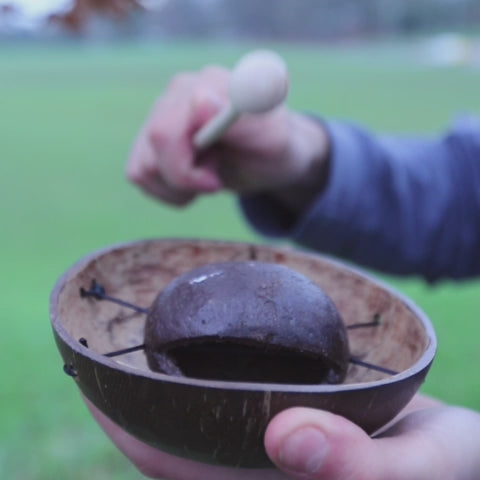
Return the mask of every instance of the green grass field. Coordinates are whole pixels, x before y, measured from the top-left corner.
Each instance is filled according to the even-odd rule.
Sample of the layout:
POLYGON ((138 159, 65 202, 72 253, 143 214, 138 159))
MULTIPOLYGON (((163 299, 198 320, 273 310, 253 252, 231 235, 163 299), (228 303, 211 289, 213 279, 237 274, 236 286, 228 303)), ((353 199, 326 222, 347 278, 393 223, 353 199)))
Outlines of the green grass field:
MULTIPOLYGON (((158 205, 127 184, 123 172, 130 145, 151 104, 174 72, 216 61, 230 66, 249 45, 200 45, 176 44, 102 47, 86 44, 55 46, 2 46, 0 52, 0 245, 1 259, 0 296, 3 333, 0 337, 1 382, 0 389, 0 477, 11 480, 92 479, 107 478, 125 480, 141 477, 108 441, 87 412, 71 380, 62 373, 62 363, 54 345, 49 322, 49 293, 58 276, 81 256, 109 244, 143 238, 191 236, 241 240, 259 239, 243 222, 233 199, 223 194, 204 199, 182 211, 158 205)), ((465 111, 480 111, 478 88, 480 71, 468 68, 434 69, 415 61, 413 44, 392 44, 383 46, 371 45, 355 49, 276 46, 291 66, 292 86, 289 102, 292 107, 357 120, 379 130, 434 132, 444 129, 455 115, 465 111)), ((430 315, 437 328, 440 345, 437 359, 423 390, 457 404, 480 408, 480 385, 476 368, 480 364, 479 282, 445 283, 431 288, 418 280, 381 277, 411 297, 430 315)))

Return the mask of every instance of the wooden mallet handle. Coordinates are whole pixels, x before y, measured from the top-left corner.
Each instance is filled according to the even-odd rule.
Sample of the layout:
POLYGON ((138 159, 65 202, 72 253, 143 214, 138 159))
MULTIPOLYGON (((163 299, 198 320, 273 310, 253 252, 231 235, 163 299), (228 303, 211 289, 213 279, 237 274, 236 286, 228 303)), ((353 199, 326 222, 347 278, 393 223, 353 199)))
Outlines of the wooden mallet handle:
POLYGON ((209 122, 200 129, 194 136, 193 143, 197 149, 205 149, 217 141, 223 134, 237 119, 243 113, 261 113, 271 110, 284 101, 287 95, 289 83, 287 67, 283 59, 275 52, 264 50, 258 50, 250 53, 241 58, 232 71, 229 88, 230 104, 222 110, 209 122))

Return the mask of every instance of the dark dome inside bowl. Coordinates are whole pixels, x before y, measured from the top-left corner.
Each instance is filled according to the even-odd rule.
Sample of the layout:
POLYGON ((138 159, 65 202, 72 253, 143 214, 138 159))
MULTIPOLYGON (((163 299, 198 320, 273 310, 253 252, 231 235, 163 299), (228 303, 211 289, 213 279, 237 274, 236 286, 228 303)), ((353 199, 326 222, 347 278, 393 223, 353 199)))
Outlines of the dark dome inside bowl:
POLYGON ((168 374, 201 378, 272 383, 340 383, 345 379, 349 361, 348 338, 342 318, 330 297, 311 279, 288 267, 274 263, 254 261, 232 261, 210 263, 193 269, 173 280, 155 299, 147 316, 145 330, 145 350, 149 366, 152 370, 168 374))
MULTIPOLYGON (((143 241, 105 248, 83 259, 66 271, 58 282, 51 296, 51 316, 55 338, 66 368, 84 395, 109 417, 142 441, 173 454, 209 463, 250 467, 269 466, 263 446, 263 434, 270 419, 281 410, 293 406, 305 406, 325 409, 349 418, 371 434, 388 422, 405 406, 421 385, 433 360, 436 349, 436 337, 430 321, 411 301, 371 277, 325 257, 292 249, 242 243, 183 239, 160 239, 143 241), (147 309, 162 290, 176 278, 194 268, 211 263, 252 260, 284 265, 306 276, 322 288, 335 303, 347 328, 351 359, 345 380, 337 385, 311 383, 307 372, 303 378, 297 373, 311 368, 308 358, 292 355, 292 351, 277 351, 278 371, 285 368, 285 374, 267 382, 261 377, 254 381, 202 378, 205 367, 227 359, 234 352, 248 359, 259 352, 237 344, 181 344, 173 353, 190 373, 183 377, 154 372, 148 366, 145 352, 141 350, 111 358, 104 354, 143 344, 146 312, 133 310, 127 306, 80 295, 94 281, 102 285, 108 295, 147 309), (303 361, 303 366, 289 373, 287 366, 303 361)), ((275 364, 275 355, 265 359, 275 364)))

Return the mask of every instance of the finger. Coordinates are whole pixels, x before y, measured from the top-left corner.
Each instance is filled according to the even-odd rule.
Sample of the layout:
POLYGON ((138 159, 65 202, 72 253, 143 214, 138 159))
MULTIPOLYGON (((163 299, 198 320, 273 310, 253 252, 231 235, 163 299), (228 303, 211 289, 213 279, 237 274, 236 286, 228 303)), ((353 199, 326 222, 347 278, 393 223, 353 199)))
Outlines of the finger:
POLYGON ((402 480, 442 478, 442 459, 428 436, 416 433, 415 429, 407 430, 398 436, 373 440, 360 428, 342 417, 325 412, 312 409, 294 408, 281 413, 274 418, 266 431, 265 440, 266 449, 272 460, 280 469, 298 479, 323 480, 402 480))
POLYGON ((140 187, 144 187, 144 183, 150 177, 159 175, 158 166, 155 157, 155 153, 147 137, 147 129, 145 126, 139 133, 133 145, 127 162, 125 172, 128 179, 133 183, 140 187))
POLYGON ((130 181, 137 185, 146 193, 158 199, 176 206, 184 206, 193 200, 197 196, 195 192, 172 188, 165 183, 159 170, 159 166, 150 144, 144 141, 141 134, 132 151, 129 161, 127 165, 126 174, 130 181))
POLYGON ((92 414, 103 429, 112 440, 119 450, 123 452, 144 475, 149 478, 168 480, 288 480, 285 475, 274 469, 249 469, 231 468, 222 466, 210 465, 179 457, 164 452, 142 442, 125 431, 106 416, 85 397, 83 397, 92 414))
POLYGON ((219 190, 222 186, 220 178, 215 171, 202 165, 197 163, 197 154, 186 138, 182 139, 176 139, 172 136, 168 137, 162 135, 170 135, 164 131, 161 136, 157 134, 150 138, 155 152, 158 171, 158 175, 163 179, 166 184, 173 189, 186 190, 198 193, 211 193, 219 190))
POLYGON ((156 178, 152 177, 145 180, 142 187, 146 193, 171 205, 180 207, 185 206, 190 203, 196 198, 197 194, 193 192, 176 189, 173 189, 164 183, 161 178, 156 178))
POLYGON ((212 192, 218 190, 222 186, 219 176, 212 170, 197 162, 197 152, 193 145, 192 139, 196 130, 218 112, 222 105, 222 99, 211 90, 204 88, 197 88, 192 92, 182 91, 170 96, 160 103, 155 111, 147 133, 149 142, 154 150, 160 172, 166 183, 174 188, 199 192, 212 192))
POLYGON ((435 398, 422 394, 416 394, 401 412, 398 413, 392 420, 375 432, 375 437, 379 437, 385 435, 389 432, 391 432, 393 427, 400 422, 403 418, 416 411, 421 410, 438 407, 445 406, 445 404, 435 398))

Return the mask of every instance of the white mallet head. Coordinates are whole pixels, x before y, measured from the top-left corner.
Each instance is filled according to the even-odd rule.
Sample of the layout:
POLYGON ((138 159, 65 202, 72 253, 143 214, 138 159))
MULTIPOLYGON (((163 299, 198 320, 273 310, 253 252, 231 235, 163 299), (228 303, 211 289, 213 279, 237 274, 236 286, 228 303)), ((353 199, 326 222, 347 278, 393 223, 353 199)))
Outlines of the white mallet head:
POLYGON ((241 58, 232 71, 230 82, 230 95, 232 104, 235 110, 240 113, 261 113, 272 109, 285 100, 288 92, 289 83, 287 67, 283 59, 277 54, 271 51, 263 50, 259 50, 250 53, 241 58))

